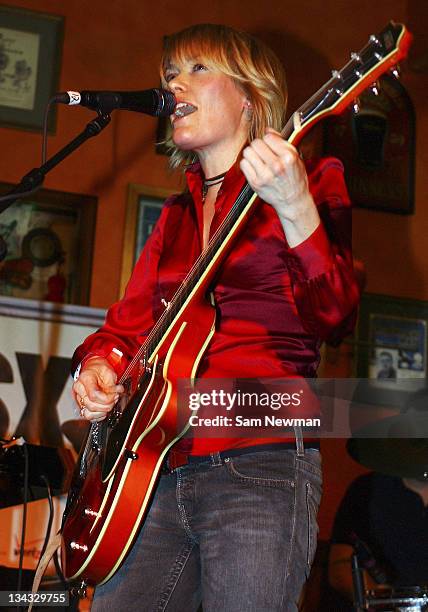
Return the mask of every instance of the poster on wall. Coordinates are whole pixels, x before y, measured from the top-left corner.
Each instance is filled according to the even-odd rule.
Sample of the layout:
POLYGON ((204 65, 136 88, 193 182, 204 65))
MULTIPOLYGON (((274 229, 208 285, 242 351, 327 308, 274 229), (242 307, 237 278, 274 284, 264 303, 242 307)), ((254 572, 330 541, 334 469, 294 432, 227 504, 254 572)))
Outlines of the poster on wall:
MULTIPOLYGON (((85 195, 42 189, 29 198, 15 202, 0 215, 0 233, 6 247, 6 255, 0 263, 0 295, 61 303, 88 304, 89 300, 96 213, 97 207, 97 198, 85 195)), ((14 185, 0 182, 0 194, 9 193, 14 185)))
POLYGON ((369 378, 380 380, 396 380, 421 379, 425 378, 426 362, 426 348, 427 326, 426 321, 422 320, 371 314, 370 319, 370 336, 373 349, 372 357, 369 368, 369 378))
POLYGON ((36 33, 27 32, 5 28, 0 28, 0 105, 21 109, 33 110, 36 90, 36 79, 39 53, 40 35, 36 33))
POLYGON ((75 349, 88 335, 102 324, 104 317, 104 310, 72 305, 64 305, 0 296, 0 326, 1 332, 0 355, 0 437, 4 438, 17 433, 24 436, 30 443, 54 446, 65 442, 60 428, 65 421, 77 418, 71 398, 70 360, 75 349))
MULTIPOLYGON (((45 111, 48 101, 58 89, 59 76, 64 26, 64 17, 12 6, 0 6, 0 125, 8 127, 39 131, 43 128, 45 111)), ((56 112, 55 104, 48 116, 48 129, 51 134, 55 132, 56 112)))

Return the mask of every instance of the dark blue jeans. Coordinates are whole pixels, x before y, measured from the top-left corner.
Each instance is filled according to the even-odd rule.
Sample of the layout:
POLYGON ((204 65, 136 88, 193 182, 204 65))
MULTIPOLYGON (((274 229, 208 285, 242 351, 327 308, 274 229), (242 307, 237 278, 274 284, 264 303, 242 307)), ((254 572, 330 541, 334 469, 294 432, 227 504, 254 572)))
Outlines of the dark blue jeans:
POLYGON ((195 612, 202 600, 204 612, 259 612, 296 611, 301 589, 308 575, 315 552, 318 531, 316 517, 321 495, 321 472, 319 451, 307 449, 302 456, 291 450, 272 450, 222 458, 215 452, 208 461, 176 468, 173 473, 162 475, 143 529, 122 566, 109 582, 96 589, 92 611, 195 612))

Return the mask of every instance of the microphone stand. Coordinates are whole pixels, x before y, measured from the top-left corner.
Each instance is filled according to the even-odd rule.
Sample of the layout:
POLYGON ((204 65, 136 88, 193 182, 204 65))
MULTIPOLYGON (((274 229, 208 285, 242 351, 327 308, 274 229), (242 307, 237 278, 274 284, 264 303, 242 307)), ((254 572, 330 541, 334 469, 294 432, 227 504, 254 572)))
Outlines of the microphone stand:
POLYGON ((352 572, 352 576, 354 596, 354 612, 362 612, 366 610, 365 603, 365 589, 363 579, 363 575, 359 565, 357 554, 354 552, 351 558, 352 572))
MULTIPOLYGON (((27 196, 35 192, 42 186, 45 175, 67 157, 87 140, 92 137, 96 136, 111 122, 111 116, 99 109, 98 116, 89 122, 80 134, 48 160, 42 166, 33 169, 22 178, 20 182, 14 189, 4 196, 0 197, 0 214, 21 197, 27 196)), ((0 236, 0 262, 7 255, 6 246, 3 239, 0 236)))

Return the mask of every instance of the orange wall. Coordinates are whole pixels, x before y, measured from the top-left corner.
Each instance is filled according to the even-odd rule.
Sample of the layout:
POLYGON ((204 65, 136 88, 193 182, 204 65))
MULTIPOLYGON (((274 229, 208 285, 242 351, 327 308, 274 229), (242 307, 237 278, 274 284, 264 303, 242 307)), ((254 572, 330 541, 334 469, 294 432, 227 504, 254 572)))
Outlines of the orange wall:
MULTIPOLYGON (((350 51, 359 49, 366 41, 368 34, 380 30, 390 18, 406 21, 421 29, 422 12, 427 3, 410 0, 303 0, 299 1, 273 0, 262 5, 256 0, 218 0, 214 2, 182 4, 175 1, 143 2, 136 0, 112 2, 73 0, 10 0, 9 4, 65 15, 65 35, 59 89, 142 89, 158 85, 157 64, 160 56, 162 35, 199 21, 223 22, 255 32, 271 43, 286 64, 291 92, 290 110, 294 108, 327 79, 331 68, 343 65, 350 51)), ((134 113, 116 112, 113 116, 112 125, 94 141, 88 143, 52 173, 44 183, 47 188, 98 195, 99 201, 91 300, 93 306, 106 306, 118 297, 118 288, 127 184, 131 182, 167 187, 179 185, 179 178, 166 173, 165 158, 154 154, 155 119, 134 113)), ((422 75, 408 73, 402 78, 416 104, 418 130, 416 184, 416 214, 408 217, 358 210, 355 214, 355 245, 357 253, 365 260, 368 274, 368 290, 412 297, 428 298, 428 267, 425 263, 423 238, 428 228, 427 185, 424 175, 428 154, 422 146, 427 139, 428 126, 424 89, 428 85, 426 72, 422 75)), ((16 181, 30 168, 39 163, 40 136, 29 132, 0 128, 0 138, 3 154, 0 160, 0 181, 16 181)), ((57 135, 50 139, 50 152, 54 151, 73 137, 92 115, 87 109, 60 107, 58 114, 57 135)))
MULTIPOLYGON (((369 34, 379 31, 390 18, 408 23, 417 35, 416 49, 426 54, 422 32, 426 28, 428 4, 421 0, 274 0, 262 3, 258 0, 215 0, 211 2, 195 2, 123 0, 114 2, 74 0, 9 0, 8 4, 65 15, 65 35, 59 89, 143 89, 159 85, 157 67, 160 56, 162 36, 193 23, 208 21, 226 23, 255 33, 271 44, 283 60, 288 74, 291 110, 301 103, 327 79, 331 68, 343 66, 352 50, 357 50, 364 45, 369 34)), ((99 199, 90 305, 105 307, 118 298, 127 184, 136 183, 166 187, 178 187, 180 178, 167 173, 165 158, 154 153, 156 120, 134 113, 114 112, 111 126, 95 140, 88 143, 52 173, 44 183, 47 188, 97 195, 99 199)), ((428 300, 428 270, 425 247, 428 230, 428 183, 426 179, 428 127, 426 96, 428 89, 427 68, 422 74, 404 73, 403 81, 415 103, 417 118, 416 213, 409 217, 356 209, 354 240, 357 254, 366 262, 368 282, 367 290, 428 300)), ((0 128, 1 155, 0 164, 0 181, 17 182, 25 172, 39 163, 41 139, 39 134, 0 128)), ((359 469, 343 452, 343 443, 325 444, 326 489, 321 516, 322 536, 327 536, 336 504, 346 485, 359 469), (341 468, 337 472, 338 456, 341 468)), ((56 136, 50 139, 49 151, 54 152, 77 134, 92 115, 87 109, 60 107, 56 136)))

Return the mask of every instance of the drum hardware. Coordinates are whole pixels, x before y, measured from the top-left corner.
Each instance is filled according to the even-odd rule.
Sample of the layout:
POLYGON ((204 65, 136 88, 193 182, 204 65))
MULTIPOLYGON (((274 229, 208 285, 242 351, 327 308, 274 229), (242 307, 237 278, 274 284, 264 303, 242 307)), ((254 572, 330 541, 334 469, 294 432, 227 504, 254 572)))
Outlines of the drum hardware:
POLYGON ((423 587, 406 587, 408 588, 384 589, 379 589, 371 590, 366 593, 366 610, 389 612, 426 612, 428 609, 428 589, 423 587))
POLYGON ((354 607, 355 612, 362 612, 366 611, 373 612, 428 612, 428 586, 398 587, 400 588, 383 588, 366 590, 364 586, 364 580, 362 570, 359 564, 357 553, 353 553, 351 558, 352 568, 353 591, 354 607))

